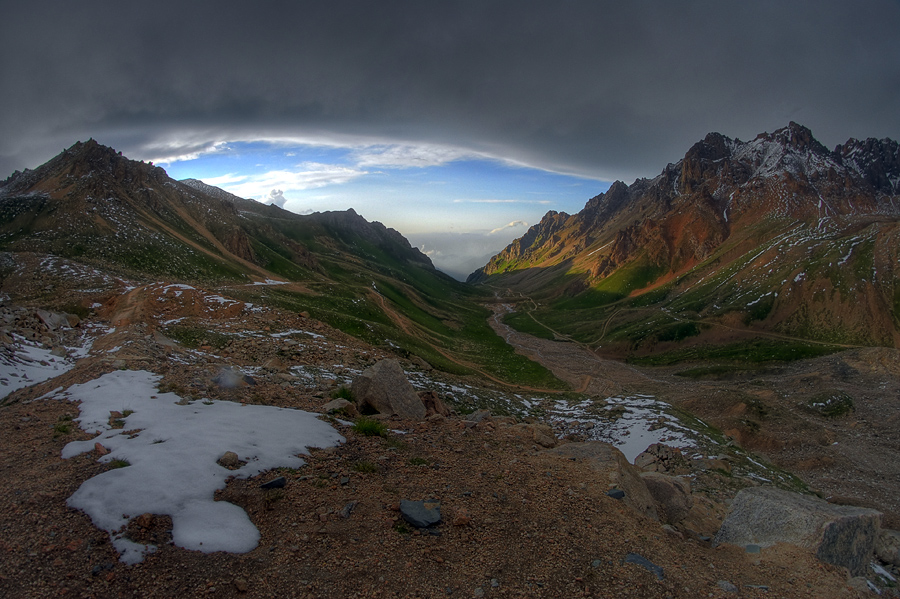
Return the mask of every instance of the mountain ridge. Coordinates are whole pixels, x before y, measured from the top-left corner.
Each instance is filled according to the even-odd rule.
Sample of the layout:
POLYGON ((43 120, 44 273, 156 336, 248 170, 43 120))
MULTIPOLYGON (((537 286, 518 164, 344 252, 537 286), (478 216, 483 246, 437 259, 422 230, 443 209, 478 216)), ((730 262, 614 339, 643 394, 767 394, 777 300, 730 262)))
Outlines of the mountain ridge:
MULTIPOLYGON (((389 346, 404 356, 414 356, 433 366, 460 373, 485 372, 501 381, 512 381, 512 373, 536 386, 555 389, 563 386, 546 369, 518 355, 491 331, 487 321, 490 311, 482 305, 483 291, 467 286, 436 269, 429 258, 394 229, 367 220, 352 209, 302 215, 240 197, 196 181, 173 181, 161 167, 131 160, 92 139, 75 144, 37 169, 15 173, 0 184, 0 252, 35 255, 50 264, 61 258, 107 274, 139 284, 164 281, 221 289, 253 304, 261 303, 304 313, 372 344, 389 346), (252 285, 270 281, 281 283, 275 287, 252 285)), ((98 291, 71 283, 69 305, 84 309, 96 302, 104 303, 116 290, 107 286, 98 291)), ((13 260, 0 263, 0 280, 21 282, 22 268, 13 260)), ((63 294, 38 288, 39 302, 55 304, 63 294)))
MULTIPOLYGON (((559 304, 564 297, 582 297, 579 307, 595 307, 665 288, 671 301, 687 294, 691 285, 715 278, 741 260, 748 260, 774 243, 775 256, 769 270, 782 273, 779 281, 755 281, 757 296, 730 310, 758 328, 813 339, 896 346, 900 341, 895 280, 900 214, 900 143, 887 139, 850 140, 830 151, 815 139, 809 129, 795 123, 746 143, 714 132, 692 146, 678 163, 670 164, 654 179, 637 179, 631 186, 617 180, 606 192, 592 198, 577 215, 551 212, 467 279, 528 294, 559 304), (833 323, 816 333, 825 315, 848 317, 853 304, 867 306, 869 314, 840 335, 833 323), (833 290, 843 287, 841 295, 829 297, 823 310, 813 300, 820 283, 833 290), (764 316, 746 304, 768 293, 778 297, 764 316), (801 276, 808 267, 821 272, 814 278, 801 276), (791 292, 804 296, 788 305, 785 299, 791 292), (829 255, 839 246, 850 252, 837 257, 829 255), (859 276, 853 284, 849 271, 858 271, 859 276), (791 315, 802 308, 807 316, 791 315), (797 247, 806 242, 806 255, 797 247), (606 295, 588 300, 590 293, 606 295)), ((704 306, 690 317, 726 319, 728 311, 714 307, 734 304, 741 291, 725 280, 707 298, 694 297, 704 306)), ((750 261, 736 280, 760 279, 762 264, 750 261)))

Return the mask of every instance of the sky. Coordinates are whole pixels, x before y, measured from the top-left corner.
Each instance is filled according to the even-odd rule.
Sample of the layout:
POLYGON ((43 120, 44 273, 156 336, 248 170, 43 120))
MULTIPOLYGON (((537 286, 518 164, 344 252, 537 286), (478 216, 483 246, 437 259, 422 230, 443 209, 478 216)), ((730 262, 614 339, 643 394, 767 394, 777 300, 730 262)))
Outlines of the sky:
POLYGON ((746 140, 798 121, 830 148, 851 138, 900 138, 900 0, 721 1, 669 0, 532 2, 528 0, 418 1, 160 1, 139 3, 87 1, 4 2, 0 30, 0 175, 38 166, 77 141, 93 138, 135 159, 153 160, 177 179, 195 177, 242 196, 281 204, 296 212, 348 209, 400 231, 447 273, 464 277, 551 210, 574 212, 616 180, 653 177, 711 131, 746 140))

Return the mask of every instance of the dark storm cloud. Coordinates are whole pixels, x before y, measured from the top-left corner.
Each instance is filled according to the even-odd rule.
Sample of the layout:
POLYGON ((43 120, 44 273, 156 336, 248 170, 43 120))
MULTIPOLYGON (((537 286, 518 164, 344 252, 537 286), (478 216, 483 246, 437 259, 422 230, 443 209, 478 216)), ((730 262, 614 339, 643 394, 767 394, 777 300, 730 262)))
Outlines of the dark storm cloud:
POLYGON ((771 2, 500 2, 487 0, 467 2, 32 2, 6 3, 0 30, 0 177, 16 168, 33 167, 76 140, 93 136, 136 157, 188 153, 216 141, 280 135, 359 135, 377 139, 457 145, 545 168, 603 178, 653 176, 711 130, 745 139, 797 120, 828 145, 867 136, 900 138, 900 4, 894 0, 771 2))

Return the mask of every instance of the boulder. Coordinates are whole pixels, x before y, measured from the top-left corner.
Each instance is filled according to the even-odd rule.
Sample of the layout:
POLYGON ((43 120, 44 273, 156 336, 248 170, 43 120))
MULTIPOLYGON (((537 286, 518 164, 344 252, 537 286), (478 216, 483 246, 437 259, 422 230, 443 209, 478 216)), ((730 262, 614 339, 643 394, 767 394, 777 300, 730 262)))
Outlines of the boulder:
POLYGON ((221 388, 230 389, 236 388, 242 385, 243 379, 243 374, 229 367, 222 367, 216 376, 212 378, 212 382, 221 388))
POLYGON ((390 359, 378 362, 353 380, 351 390, 353 396, 356 400, 361 411, 366 406, 382 414, 389 415, 395 414, 405 419, 423 420, 426 415, 426 409, 417 393, 407 379, 403 370, 398 361, 390 359))
POLYGON ((40 322, 44 324, 49 330, 54 331, 61 328, 65 328, 69 327, 69 322, 65 314, 55 313, 43 310, 37 310, 36 315, 40 322))
POLYGON ((880 531, 882 514, 874 510, 849 506, 835 506, 820 499, 770 487, 755 487, 741 490, 734 499, 730 509, 713 542, 713 546, 728 543, 741 546, 756 545, 764 548, 779 543, 786 543, 809 549, 823 562, 847 568, 855 576, 864 574, 873 552, 880 531))
POLYGON ((690 469, 687 461, 682 454, 680 449, 657 443, 651 445, 643 452, 635 458, 634 463, 638 468, 644 471, 665 473, 672 474, 687 474, 690 469))
POLYGON ((478 423, 487 418, 491 418, 492 414, 490 410, 484 409, 479 409, 466 416, 463 420, 470 422, 478 423))
POLYGON ((419 397, 426 409, 426 417, 430 417, 436 415, 436 414, 446 418, 450 416, 450 411, 439 397, 432 391, 424 391, 419 393, 419 397))
POLYGON ((622 501, 637 512, 654 520, 659 520, 654 500, 638 471, 617 448, 607 443, 596 441, 569 443, 545 451, 545 453, 586 461, 592 470, 598 474, 599 482, 621 490, 625 493, 622 501))
POLYGON ((668 524, 677 524, 687 517, 693 505, 693 498, 691 494, 690 484, 687 479, 667 475, 656 472, 645 472, 640 475, 647 487, 656 504, 657 510, 661 521, 668 524))
POLYGON ((342 411, 348 418, 354 418, 359 415, 355 405, 346 399, 339 398, 331 401, 323 405, 322 408, 325 413, 332 413, 342 411))
POLYGON ((900 531, 890 530, 882 530, 879 535, 875 545, 875 552, 879 559, 886 563, 900 567, 900 531))

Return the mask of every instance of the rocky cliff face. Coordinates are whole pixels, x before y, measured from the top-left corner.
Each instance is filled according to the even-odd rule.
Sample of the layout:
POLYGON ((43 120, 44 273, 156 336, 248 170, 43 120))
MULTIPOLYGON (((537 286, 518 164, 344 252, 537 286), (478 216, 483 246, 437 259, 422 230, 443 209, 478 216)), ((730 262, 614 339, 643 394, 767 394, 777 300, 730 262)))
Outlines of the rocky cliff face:
POLYGON ((746 143, 714 132, 690 148, 680 162, 669 165, 653 180, 639 179, 629 186, 617 181, 604 193, 589 200, 582 211, 572 217, 549 212, 544 219, 471 276, 474 282, 484 276, 528 267, 545 266, 580 255, 585 249, 598 249, 589 267, 594 279, 604 277, 643 251, 656 266, 676 275, 703 261, 736 232, 774 216, 812 223, 830 218, 875 215, 898 216, 900 207, 895 201, 900 193, 900 144, 890 139, 851 140, 831 151, 814 139, 809 130, 793 122, 789 126, 746 143), (602 252, 597 245, 609 244, 602 252))
POLYGON ((831 151, 815 140, 809 130, 795 123, 745 143, 713 132, 689 149, 681 161, 668 165, 654 180, 640 179, 629 185, 617 181, 604 193, 590 199, 578 214, 563 218, 552 212, 468 279, 472 282, 488 281, 548 300, 593 291, 603 292, 578 304, 588 307, 661 288, 677 305, 691 308, 684 316, 732 320, 805 338, 882 345, 900 344, 897 248, 900 243, 900 144, 890 139, 850 140, 831 151))

